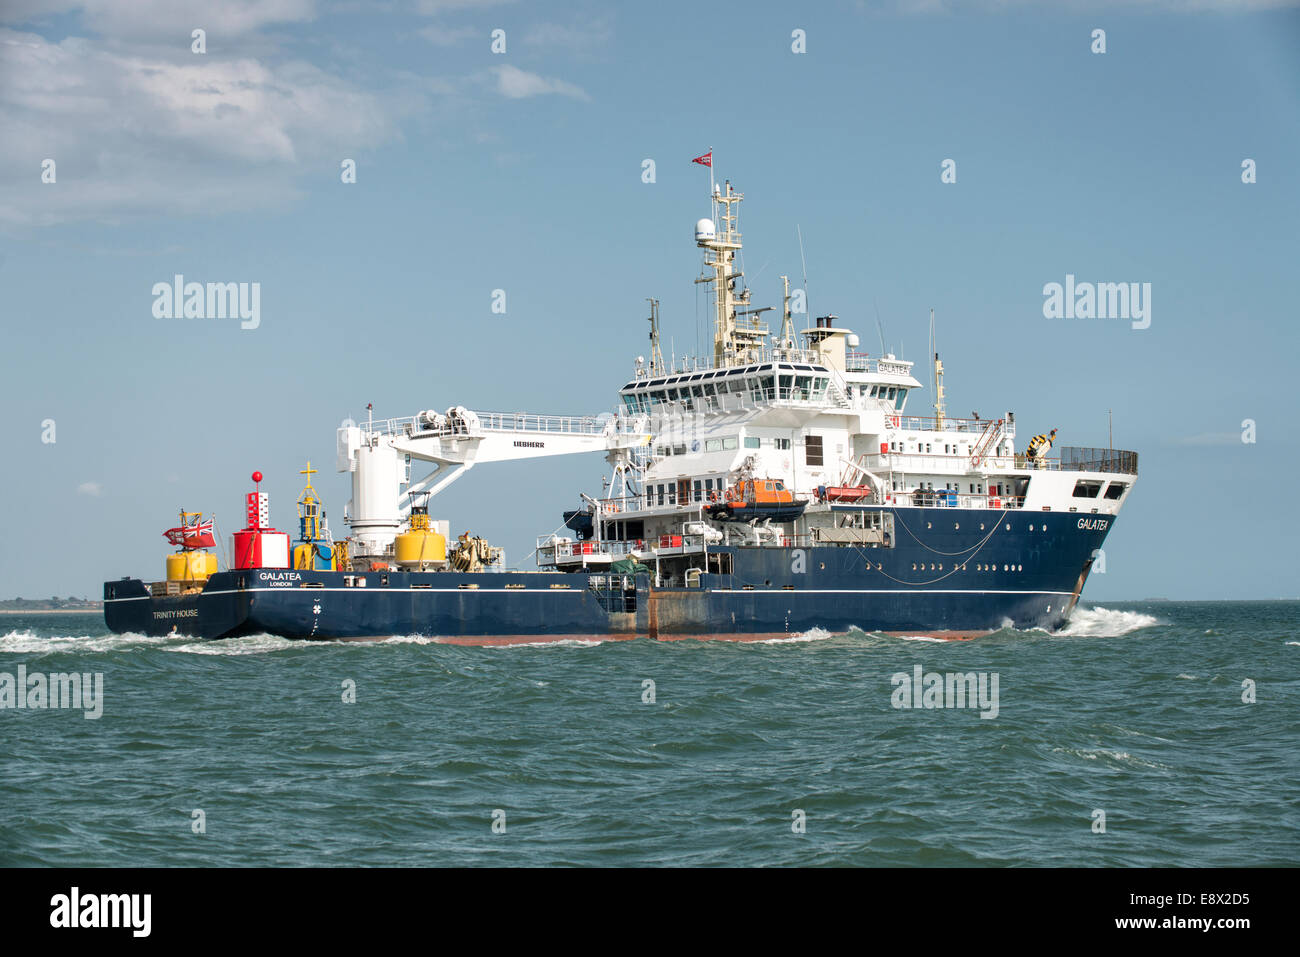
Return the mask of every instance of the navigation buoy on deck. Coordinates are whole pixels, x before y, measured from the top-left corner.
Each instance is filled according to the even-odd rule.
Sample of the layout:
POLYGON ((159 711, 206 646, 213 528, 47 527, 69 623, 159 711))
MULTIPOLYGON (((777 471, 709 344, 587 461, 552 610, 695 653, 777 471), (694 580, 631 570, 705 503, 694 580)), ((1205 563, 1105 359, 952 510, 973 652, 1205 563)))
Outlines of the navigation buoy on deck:
MULTIPOLYGON (((246 494, 246 514, 247 526, 242 530, 234 533, 234 567, 239 569, 262 568, 289 568, 289 534, 276 531, 270 526, 268 495, 259 489, 246 494)), ((260 471, 253 471, 252 480, 259 486, 264 477, 260 471)))

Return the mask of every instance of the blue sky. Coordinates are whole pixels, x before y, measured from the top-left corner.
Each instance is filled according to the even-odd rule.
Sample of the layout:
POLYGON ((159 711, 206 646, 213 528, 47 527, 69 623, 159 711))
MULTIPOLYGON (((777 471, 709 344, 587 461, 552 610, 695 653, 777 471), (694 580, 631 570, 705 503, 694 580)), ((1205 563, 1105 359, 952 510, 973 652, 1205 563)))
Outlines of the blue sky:
MULTIPOLYGON (((802 281, 797 227, 803 234, 811 311, 836 313, 875 352, 877 307, 893 350, 923 362, 929 309, 936 309, 951 414, 1016 412, 1024 436, 1056 426, 1063 445, 1106 445, 1107 409, 1114 409, 1115 446, 1140 451, 1142 478, 1107 543, 1107 573, 1091 578, 1086 598, 1271 598, 1298 594, 1284 535, 1297 459, 1296 399, 1300 11, 1291 2, 978 2, 657 4, 412 2, 377 3, 9 0, 0 15, 0 268, 7 545, 0 553, 0 596, 97 595, 105 578, 162 576, 166 529, 180 507, 215 512, 225 532, 238 528, 250 471, 263 470, 276 524, 291 529, 304 461, 323 467, 317 483, 339 533, 348 480, 333 471, 335 430, 344 417, 466 407, 591 415, 609 410, 645 344, 647 295, 661 299, 663 327, 679 354, 693 350, 702 314, 691 228, 707 209, 707 172, 689 159, 713 147, 717 172, 748 195, 740 214, 755 302, 779 306, 781 273, 802 281), (1070 274, 1082 281, 1152 283, 1152 324, 1044 318, 1042 287, 1070 274), (152 286, 179 273, 196 282, 260 282, 262 323, 154 318, 152 286), (339 181, 343 160, 356 160, 357 183, 339 181), (489 309, 496 288, 508 294, 504 317, 489 309), (957 183, 939 181, 944 159, 956 161, 957 183), (192 52, 192 29, 206 30, 206 54, 192 52), (1255 160, 1258 182, 1242 183, 1242 160, 1255 160), (1093 29, 1105 29, 1106 53, 1091 53, 1093 29), (793 30, 806 31, 806 53, 791 52, 793 30), (656 182, 642 183, 642 160, 655 160, 656 182), (57 181, 42 183, 42 161, 53 158, 57 181), (1241 442, 1243 420, 1255 421, 1256 442, 1241 442), (505 30, 506 53, 490 50, 495 29, 505 30), (42 442, 44 420, 56 421, 56 442, 42 442)), ((605 463, 597 456, 479 467, 434 501, 433 511, 502 545, 517 564, 585 490, 598 492, 605 463)))

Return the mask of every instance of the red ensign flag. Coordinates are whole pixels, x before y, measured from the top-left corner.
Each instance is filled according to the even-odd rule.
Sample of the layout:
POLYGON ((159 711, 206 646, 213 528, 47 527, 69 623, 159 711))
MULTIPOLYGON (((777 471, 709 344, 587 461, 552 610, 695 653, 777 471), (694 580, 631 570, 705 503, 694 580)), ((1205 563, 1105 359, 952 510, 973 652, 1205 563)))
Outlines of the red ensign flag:
POLYGON ((712 153, 711 151, 703 155, 695 158, 691 162, 710 167, 712 164, 712 153))

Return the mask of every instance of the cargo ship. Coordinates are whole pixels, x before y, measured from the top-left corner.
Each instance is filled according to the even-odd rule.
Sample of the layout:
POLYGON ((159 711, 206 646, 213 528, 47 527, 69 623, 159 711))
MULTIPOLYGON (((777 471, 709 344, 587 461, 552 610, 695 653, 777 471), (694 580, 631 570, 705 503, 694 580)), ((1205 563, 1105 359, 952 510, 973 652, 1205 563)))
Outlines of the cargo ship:
POLYGON ((649 299, 649 355, 637 357, 613 411, 590 417, 473 411, 461 406, 407 416, 346 425, 336 434, 337 469, 351 478, 346 537, 333 539, 307 466, 296 540, 272 527, 259 472, 246 496, 246 527, 232 535, 224 570, 213 553, 215 535, 198 513, 182 513, 161 582, 127 577, 104 585, 105 619, 112 631, 219 638, 266 633, 292 638, 330 640, 415 635, 462 643, 698 637, 745 639, 781 637, 818 629, 967 638, 1006 627, 1055 629, 1066 621, 1137 478, 1137 452, 1057 445, 1055 430, 1037 435, 1019 452, 1015 413, 954 419, 946 414, 942 363, 933 352, 930 407, 910 360, 862 351, 859 337, 834 314, 807 319, 806 294, 782 276, 781 325, 773 334, 738 269, 740 193, 728 182, 710 187, 710 213, 694 229, 714 323, 712 355, 663 361, 657 300, 649 299), (536 569, 509 568, 502 550, 429 514, 431 500, 475 466, 601 452, 607 465, 600 497, 583 493, 555 532, 537 538, 536 569))

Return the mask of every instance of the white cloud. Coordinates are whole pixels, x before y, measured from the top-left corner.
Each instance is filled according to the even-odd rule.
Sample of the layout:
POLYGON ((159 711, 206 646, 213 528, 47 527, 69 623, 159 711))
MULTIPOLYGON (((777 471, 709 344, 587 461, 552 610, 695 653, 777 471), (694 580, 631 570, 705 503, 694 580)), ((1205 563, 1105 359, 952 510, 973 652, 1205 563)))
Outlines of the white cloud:
POLYGON ((613 42, 614 32, 608 17, 599 17, 568 24, 540 23, 528 28, 522 41, 527 45, 552 50, 564 50, 582 52, 590 52, 608 47, 613 42))
POLYGON ((181 54, 178 59, 109 50, 79 37, 52 43, 39 36, 0 28, 0 127, 7 132, 0 144, 0 223, 46 224, 73 219, 111 219, 139 213, 224 211, 283 203, 297 194, 296 181, 306 166, 333 167, 395 134, 395 107, 303 61, 272 65, 251 58, 227 59, 181 54), (41 163, 48 158, 56 161, 56 183, 41 183, 41 163))
POLYGON ((1123 11, 1138 9, 1151 9, 1185 13, 1206 12, 1246 12, 1294 7, 1300 5, 1300 0, 892 0, 892 9, 900 13, 921 15, 939 13, 976 12, 992 13, 1022 10, 1036 7, 1049 9, 1054 12, 1081 13, 1096 11, 1123 11))
POLYGON ((102 495, 102 485, 97 482, 90 481, 81 483, 77 488, 77 494, 93 497, 98 497, 102 495))
POLYGON ((556 94, 586 100, 591 99, 581 88, 568 82, 528 72, 511 65, 503 65, 494 68, 497 80, 497 92, 509 98, 525 98, 542 95, 556 94))
POLYGON ((315 0, 5 0, 0 21, 11 24, 32 22, 51 15, 61 15, 80 12, 82 24, 91 32, 106 36, 119 36, 137 40, 146 37, 174 36, 188 50, 191 31, 196 28, 205 29, 210 40, 250 33, 268 24, 307 21, 315 17, 315 0))

